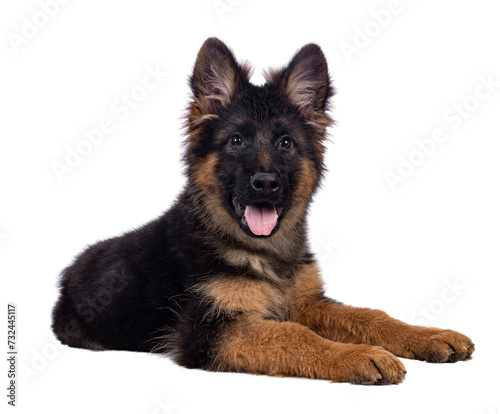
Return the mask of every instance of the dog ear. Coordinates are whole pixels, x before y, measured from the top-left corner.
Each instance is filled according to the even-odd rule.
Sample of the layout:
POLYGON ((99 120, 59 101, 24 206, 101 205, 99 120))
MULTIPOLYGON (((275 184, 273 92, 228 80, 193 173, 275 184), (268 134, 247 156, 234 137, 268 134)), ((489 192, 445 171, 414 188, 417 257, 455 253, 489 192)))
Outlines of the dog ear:
POLYGON ((315 44, 308 44, 299 50, 291 60, 288 66, 279 70, 271 70, 264 73, 266 81, 271 84, 279 87, 281 91, 286 97, 290 104, 295 107, 306 120, 313 122, 325 117, 325 113, 328 108, 328 100, 333 95, 334 91, 329 77, 326 59, 320 47, 315 44))
POLYGON ((202 111, 205 115, 217 114, 221 107, 228 105, 235 96, 244 81, 248 81, 250 69, 245 65, 238 65, 231 51, 223 42, 216 38, 212 37, 207 39, 202 46, 198 54, 192 75, 190 79, 190 84, 194 97, 201 107, 202 111))

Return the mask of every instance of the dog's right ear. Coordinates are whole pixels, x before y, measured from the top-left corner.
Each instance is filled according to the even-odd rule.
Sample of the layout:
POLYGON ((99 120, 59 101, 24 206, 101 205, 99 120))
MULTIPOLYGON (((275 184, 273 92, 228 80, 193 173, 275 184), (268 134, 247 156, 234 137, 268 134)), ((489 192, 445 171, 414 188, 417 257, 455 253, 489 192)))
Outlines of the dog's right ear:
POLYGON ((250 70, 246 65, 238 65, 231 51, 223 42, 216 38, 212 37, 207 39, 202 46, 197 57, 193 73, 190 79, 190 85, 196 102, 200 108, 203 115, 216 115, 222 107, 227 106, 234 98, 242 84, 244 82, 249 80, 250 70))

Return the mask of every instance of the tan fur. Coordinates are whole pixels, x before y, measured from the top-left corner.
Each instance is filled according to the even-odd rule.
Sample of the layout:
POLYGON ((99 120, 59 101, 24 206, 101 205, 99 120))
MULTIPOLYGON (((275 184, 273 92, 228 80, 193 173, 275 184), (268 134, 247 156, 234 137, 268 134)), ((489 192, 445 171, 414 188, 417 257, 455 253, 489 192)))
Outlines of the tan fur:
POLYGON ((282 376, 296 376, 369 384, 398 383, 403 380, 406 372, 404 366, 395 356, 432 360, 439 363, 454 359, 450 352, 450 345, 465 359, 469 358, 475 348, 469 338, 453 331, 412 326, 391 318, 382 311, 345 306, 323 297, 323 286, 316 263, 300 266, 296 273, 296 284, 280 291, 265 282, 230 278, 212 281, 202 288, 220 311, 233 311, 237 320, 227 326, 221 335, 215 354, 212 369, 282 376), (271 308, 289 316, 285 321, 269 320, 264 318, 271 308))
POLYGON ((301 163, 300 176, 297 187, 295 191, 295 202, 304 202, 308 203, 311 198, 313 189, 318 179, 318 175, 313 163, 310 159, 304 158, 301 163))
POLYGON ((404 378, 404 367, 398 359, 388 352, 380 348, 363 345, 341 344, 331 342, 319 336, 303 325, 291 322, 278 322, 262 319, 256 316, 245 315, 229 326, 221 337, 213 366, 214 370, 224 370, 280 376, 297 376, 311 378, 326 379, 336 382, 355 382, 373 384, 382 379, 387 382, 398 383, 404 378))
POLYGON ((248 266, 258 275, 263 279, 267 279, 277 285, 283 284, 283 280, 276 273, 269 261, 265 256, 251 253, 244 250, 231 249, 220 251, 219 256, 230 265, 243 267, 248 266))
POLYGON ((410 325, 390 317, 383 311, 365 308, 358 308, 330 302, 311 301, 308 305, 302 308, 300 312, 296 312, 292 319, 309 327, 321 336, 336 342, 359 344, 366 344, 380 346, 398 356, 415 359, 426 359, 427 354, 436 354, 437 358, 436 362, 446 362, 451 356, 449 344, 461 352, 465 352, 470 356, 474 349, 468 345, 473 343, 466 337, 453 331, 415 326, 410 325))
POLYGON ((206 206, 202 210, 211 216, 207 217, 200 217, 207 226, 214 232, 229 232, 235 234, 240 231, 239 226, 236 222, 230 215, 222 204, 217 185, 217 179, 215 174, 219 161, 217 153, 211 153, 206 158, 199 162, 194 171, 194 180, 199 191, 199 203, 202 203, 206 206))
POLYGON ((293 206, 286 216, 281 220, 280 227, 281 234, 293 234, 298 222, 304 218, 308 205, 312 196, 312 192, 317 179, 317 173, 311 160, 303 159, 301 163, 301 168, 298 173, 299 178, 297 187, 294 193, 293 206))
POLYGON ((205 125, 210 121, 219 117, 214 114, 207 113, 207 112, 202 101, 194 97, 193 96, 193 101, 189 105, 186 111, 184 127, 186 131, 187 137, 184 144, 188 145, 195 142, 199 140, 200 136, 203 134, 205 125))
POLYGON ((296 282, 293 288, 292 294, 293 296, 292 301, 298 306, 302 305, 302 301, 307 301, 311 298, 317 297, 324 293, 323 282, 321 278, 317 264, 313 262, 310 264, 300 266, 296 273, 296 282))
POLYGON ((203 283, 195 290, 205 296, 212 307, 211 314, 218 314, 225 313, 231 315, 237 314, 243 312, 248 315, 256 315, 262 318, 268 317, 283 318, 284 304, 287 298, 282 295, 280 290, 265 281, 249 279, 244 277, 224 276, 218 276, 203 283))
POLYGON ((337 342, 380 346, 398 356, 409 358, 426 359, 431 355, 439 362, 447 361, 451 356, 449 345, 456 347, 457 352, 466 353, 465 358, 469 358, 474 349, 470 339, 453 331, 434 328, 429 328, 410 325, 389 316, 384 311, 347 306, 322 297, 322 289, 319 285, 320 281, 317 268, 314 264, 301 267, 297 275, 297 285, 295 289, 295 298, 291 301, 298 305, 291 308, 290 320, 307 326, 322 337, 337 342))
POLYGON ((198 189, 201 193, 201 202, 205 204, 204 210, 211 216, 203 221, 215 231, 218 231, 234 233, 238 231, 239 227, 235 220, 230 215, 222 204, 221 199, 217 185, 217 178, 215 174, 219 163, 218 154, 214 152, 210 154, 198 163, 194 171, 194 180, 198 189))
POLYGON ((206 190, 206 192, 211 192, 215 191, 216 187, 216 178, 214 173, 219 161, 217 153, 211 153, 196 166, 195 173, 195 180, 198 186, 206 190))

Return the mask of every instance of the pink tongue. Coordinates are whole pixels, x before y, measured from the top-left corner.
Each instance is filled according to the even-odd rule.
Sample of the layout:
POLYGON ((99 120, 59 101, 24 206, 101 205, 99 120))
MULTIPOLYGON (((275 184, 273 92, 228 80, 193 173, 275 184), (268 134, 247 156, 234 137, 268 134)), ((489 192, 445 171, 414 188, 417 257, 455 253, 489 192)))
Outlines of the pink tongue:
POLYGON ((277 223, 278 215, 275 208, 273 204, 265 204, 261 205, 247 205, 245 209, 245 215, 246 221, 251 231, 256 235, 263 235, 267 236, 271 233, 277 223))

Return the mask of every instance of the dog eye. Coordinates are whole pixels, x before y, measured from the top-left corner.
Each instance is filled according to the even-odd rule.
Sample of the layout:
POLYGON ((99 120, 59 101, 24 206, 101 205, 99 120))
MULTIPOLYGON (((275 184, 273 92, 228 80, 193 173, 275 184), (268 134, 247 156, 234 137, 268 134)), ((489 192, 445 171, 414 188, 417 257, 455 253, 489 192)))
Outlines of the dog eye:
POLYGON ((284 136, 280 138, 278 142, 278 147, 282 149, 287 150, 291 149, 293 146, 293 142, 290 136, 284 136))
POLYGON ((242 146, 244 143, 243 137, 239 133, 235 133, 231 135, 229 139, 229 143, 234 146, 242 146))

